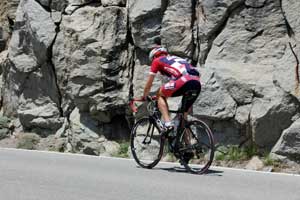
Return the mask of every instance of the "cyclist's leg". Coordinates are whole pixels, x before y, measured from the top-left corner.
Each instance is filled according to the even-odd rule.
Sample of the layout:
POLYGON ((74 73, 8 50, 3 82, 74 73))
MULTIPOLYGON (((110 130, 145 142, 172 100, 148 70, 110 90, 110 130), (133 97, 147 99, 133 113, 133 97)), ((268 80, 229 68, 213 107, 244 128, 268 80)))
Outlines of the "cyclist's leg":
POLYGON ((157 94, 158 100, 158 107, 160 111, 165 122, 169 122, 170 121, 170 117, 168 112, 168 108, 167 97, 163 94, 162 89, 163 88, 160 88, 157 94))
POLYGON ((165 122, 170 123, 171 121, 168 110, 169 110, 167 100, 168 97, 172 97, 174 93, 175 92, 179 89, 180 89, 183 84, 183 83, 177 81, 179 80, 173 81, 175 80, 172 80, 162 86, 161 87, 157 95, 158 97, 158 106, 162 114, 163 118, 165 122))
MULTIPOLYGON (((190 80, 188 76, 187 78, 187 80, 181 88, 172 95, 175 96, 183 96, 182 101, 181 109, 184 111, 184 116, 185 120, 187 120, 187 116, 189 111, 192 107, 193 104, 196 100, 200 93, 201 89, 201 85, 198 79, 197 78, 193 79, 192 77, 190 80)), ((187 145, 191 143, 191 135, 187 130, 184 135, 184 141, 187 145)), ((185 152, 184 159, 185 159, 187 163, 191 157, 192 158, 194 154, 191 152, 185 152)), ((182 124, 183 126, 185 125, 183 124, 182 124)))
POLYGON ((172 95, 172 97, 183 96, 182 100, 181 109, 182 110, 184 111, 184 115, 186 118, 189 111, 192 107, 193 103, 195 102, 199 95, 201 90, 201 85, 198 78, 190 78, 189 76, 185 76, 184 79, 186 80, 185 82, 180 79, 175 82, 177 83, 181 83, 181 87, 176 90, 172 95))
MULTIPOLYGON (((187 120, 188 113, 192 110, 193 103, 195 102, 199 95, 201 90, 201 86, 200 82, 198 82, 194 80, 193 80, 188 83, 187 84, 187 89, 186 94, 188 94, 188 96, 184 95, 182 101, 183 110, 185 111, 184 114, 184 119, 187 120), (191 94, 188 93, 191 91, 191 94)), ((191 140, 191 135, 187 133, 186 135, 185 133, 184 139, 186 144, 189 144, 191 140)))
POLYGON ((192 77, 188 75, 184 76, 182 76, 182 77, 175 81, 172 80, 161 87, 158 93, 158 106, 161 112, 165 121, 170 121, 170 119, 168 111, 168 105, 167 100, 166 102, 167 97, 172 97, 183 96, 182 103, 182 108, 185 112, 185 116, 187 116, 188 111, 197 98, 199 94, 201 89, 201 85, 198 77, 192 77), (189 91, 196 91, 196 94, 194 94, 190 96, 183 95, 189 91))

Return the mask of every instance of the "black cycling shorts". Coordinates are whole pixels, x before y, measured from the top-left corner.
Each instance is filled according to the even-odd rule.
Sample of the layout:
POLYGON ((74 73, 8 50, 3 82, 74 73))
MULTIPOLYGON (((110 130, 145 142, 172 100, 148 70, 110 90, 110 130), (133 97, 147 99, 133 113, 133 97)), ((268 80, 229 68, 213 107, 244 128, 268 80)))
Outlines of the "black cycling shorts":
POLYGON ((182 101, 181 110, 182 108, 184 112, 188 112, 189 108, 191 107, 198 97, 200 93, 201 89, 201 85, 199 81, 197 80, 189 80, 180 88, 172 94, 172 98, 173 97, 183 96, 182 101))

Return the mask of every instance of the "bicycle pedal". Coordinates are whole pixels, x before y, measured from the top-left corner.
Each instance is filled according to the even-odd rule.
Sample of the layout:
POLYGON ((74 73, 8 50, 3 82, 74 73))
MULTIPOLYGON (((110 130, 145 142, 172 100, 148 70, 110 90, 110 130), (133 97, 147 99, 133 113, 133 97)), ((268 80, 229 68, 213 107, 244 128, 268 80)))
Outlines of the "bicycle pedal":
POLYGON ((170 132, 171 132, 175 129, 174 128, 173 126, 168 126, 170 127, 164 127, 162 131, 162 134, 168 136, 170 132))

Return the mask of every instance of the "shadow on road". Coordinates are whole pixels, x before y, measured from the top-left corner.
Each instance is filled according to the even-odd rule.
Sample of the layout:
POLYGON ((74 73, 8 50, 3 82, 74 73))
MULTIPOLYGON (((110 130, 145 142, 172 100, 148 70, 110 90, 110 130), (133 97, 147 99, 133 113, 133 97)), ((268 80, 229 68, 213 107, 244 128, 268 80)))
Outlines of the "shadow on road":
MULTIPOLYGON (((193 175, 198 175, 200 174, 193 174, 188 171, 183 167, 157 167, 159 168, 155 168, 151 170, 163 170, 173 173, 185 173, 193 175)), ((224 171, 216 170, 210 170, 210 169, 205 173, 200 175, 206 175, 218 176, 222 176, 223 172, 224 171)))

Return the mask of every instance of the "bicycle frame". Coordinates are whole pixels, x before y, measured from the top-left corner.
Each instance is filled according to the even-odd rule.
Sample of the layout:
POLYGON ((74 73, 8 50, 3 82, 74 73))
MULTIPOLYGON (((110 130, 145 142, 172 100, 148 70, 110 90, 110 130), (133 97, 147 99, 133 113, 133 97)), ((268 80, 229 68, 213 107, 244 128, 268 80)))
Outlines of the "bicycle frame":
MULTIPOLYGON (((184 112, 182 108, 178 109, 180 110, 169 110, 170 113, 175 113, 178 118, 179 122, 180 122, 176 128, 176 132, 175 133, 176 135, 175 140, 175 144, 174 149, 176 153, 178 150, 179 142, 183 132, 185 128, 186 121, 184 118, 184 112)), ((156 103, 157 98, 155 96, 147 99, 153 106, 154 107, 151 114, 149 116, 151 121, 153 121, 156 126, 160 131, 162 133, 164 130, 164 126, 158 115, 160 112, 156 103)), ((130 102, 130 106, 133 112, 137 112, 137 108, 134 106, 134 102, 138 101, 139 102, 143 102, 147 100, 140 98, 136 98, 138 99, 134 99, 130 102)), ((146 138, 150 136, 148 135, 149 131, 149 127, 147 132, 147 136, 144 140, 143 143, 146 143, 146 138)), ((149 142, 151 142, 152 134, 153 134, 153 130, 152 129, 149 142)))
MULTIPOLYGON (((165 140, 167 139, 169 143, 169 150, 189 172, 201 174, 205 173, 212 163, 214 155, 214 142, 213 135, 207 124, 200 120, 194 120, 190 121, 185 118, 184 106, 177 110, 169 110, 170 113, 175 113, 179 122, 176 126, 175 132, 176 136, 172 137, 168 132, 167 133, 161 120, 161 114, 158 108, 157 101, 151 98, 146 98, 150 102, 147 106, 148 115, 138 120, 134 126, 131 133, 131 151, 136 162, 142 167, 151 169, 159 162, 164 152, 165 145, 165 140), (143 122, 147 122, 150 124, 146 127, 147 134, 142 137, 146 137, 140 141, 145 145, 151 145, 152 140, 158 141, 159 145, 159 152, 153 155, 158 157, 148 160, 151 162, 143 162, 143 158, 138 157, 143 154, 138 154, 136 150, 135 140, 137 127, 140 127, 143 122), (189 162, 194 156, 202 160, 205 164, 202 168, 189 166, 189 162), (202 138, 197 130, 202 130, 200 134, 204 133, 204 137, 207 138, 207 142, 202 142, 202 138), (210 157, 206 158, 206 154, 210 157), (154 129, 157 132, 154 134, 154 129)), ((145 99, 139 98, 141 99, 134 99, 130 102, 130 106, 133 112, 138 111, 134 105, 134 101, 138 101, 143 102, 145 99)), ((186 100, 182 100, 182 105, 186 105, 186 100)), ((188 94, 185 94, 185 98, 189 98, 188 94)))

